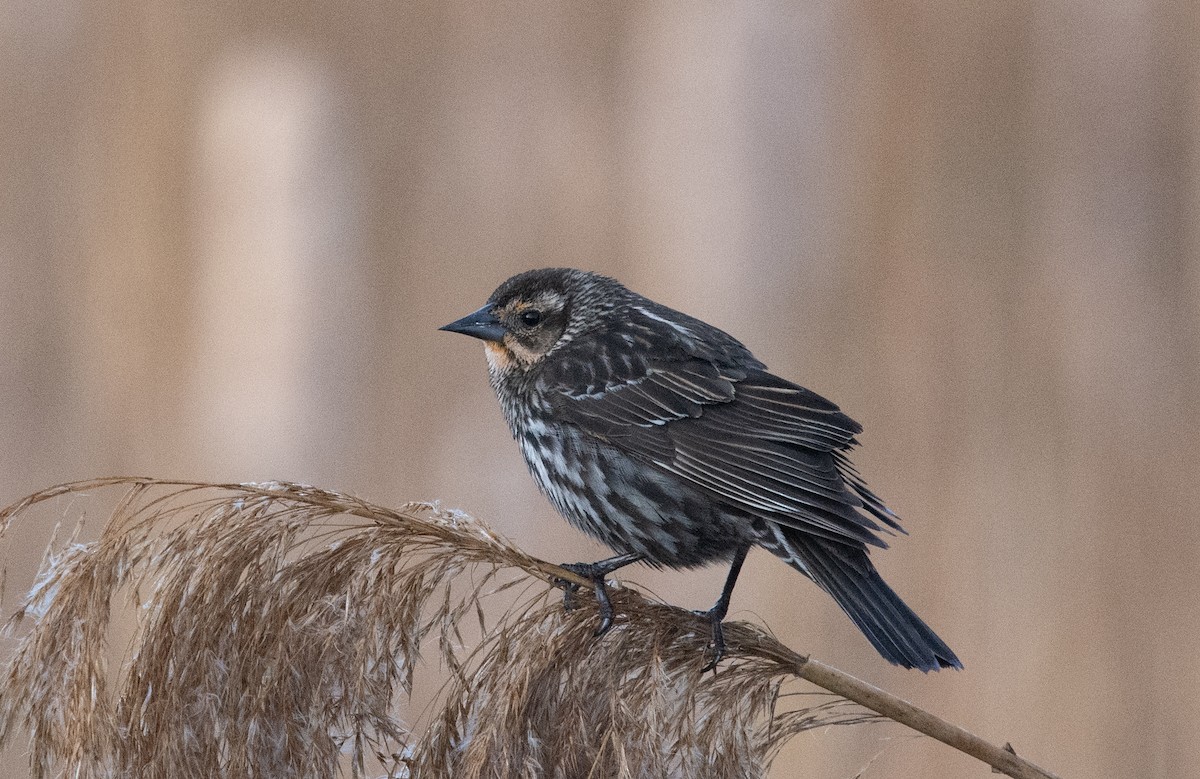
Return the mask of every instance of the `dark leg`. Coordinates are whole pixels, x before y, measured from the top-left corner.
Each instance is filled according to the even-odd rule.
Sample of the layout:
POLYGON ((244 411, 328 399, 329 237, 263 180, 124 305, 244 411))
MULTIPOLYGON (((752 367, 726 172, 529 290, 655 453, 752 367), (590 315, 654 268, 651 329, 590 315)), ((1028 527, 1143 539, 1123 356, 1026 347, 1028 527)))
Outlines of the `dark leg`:
POLYGON ((721 594, 714 606, 701 614, 709 619, 712 630, 712 639, 713 655, 710 661, 702 668, 702 673, 713 670, 722 658, 725 650, 722 622, 728 611, 732 593, 741 569, 751 545, 747 544, 739 548, 735 554, 721 594))
MULTIPOLYGON (((598 637, 604 634, 611 628, 613 620, 613 611, 605 580, 612 571, 642 559, 642 555, 634 553, 627 553, 591 563, 574 563, 562 564, 561 567, 592 581, 600 616, 600 622, 594 635, 598 637)), ((573 606, 573 595, 578 590, 579 584, 559 580, 564 588, 564 608, 570 610, 573 606)))

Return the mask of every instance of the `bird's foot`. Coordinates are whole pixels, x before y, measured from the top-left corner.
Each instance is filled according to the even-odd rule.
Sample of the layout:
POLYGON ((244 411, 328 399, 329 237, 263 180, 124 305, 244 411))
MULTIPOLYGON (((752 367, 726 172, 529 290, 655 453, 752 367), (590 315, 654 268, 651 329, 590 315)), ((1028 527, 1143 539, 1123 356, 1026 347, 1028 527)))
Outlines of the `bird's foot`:
POLYGON ((707 619, 711 627, 711 641, 706 651, 706 655, 711 649, 711 657, 701 670, 701 675, 710 671, 715 671, 716 667, 723 657, 726 649, 722 624, 727 608, 720 604, 707 611, 701 611, 693 612, 698 616, 707 619))
MULTIPOLYGON (((604 565, 605 560, 600 563, 571 563, 559 565, 563 568, 591 581, 597 602, 600 619, 598 627, 594 633, 595 637, 603 636, 613 625, 613 609, 607 590, 606 578, 612 569, 604 565)), ((563 599, 564 609, 569 611, 576 607, 575 597, 581 585, 562 579, 555 579, 555 585, 563 587, 564 591, 563 599)))

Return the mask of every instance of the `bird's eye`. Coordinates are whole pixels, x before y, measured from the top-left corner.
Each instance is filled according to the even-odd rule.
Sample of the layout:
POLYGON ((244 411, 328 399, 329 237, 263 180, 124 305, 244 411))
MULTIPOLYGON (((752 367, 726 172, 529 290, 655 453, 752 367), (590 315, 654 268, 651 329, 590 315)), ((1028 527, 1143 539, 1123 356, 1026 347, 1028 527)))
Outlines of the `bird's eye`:
POLYGON ((539 324, 542 320, 542 312, 537 309, 527 309, 520 314, 521 321, 525 326, 533 327, 539 324))

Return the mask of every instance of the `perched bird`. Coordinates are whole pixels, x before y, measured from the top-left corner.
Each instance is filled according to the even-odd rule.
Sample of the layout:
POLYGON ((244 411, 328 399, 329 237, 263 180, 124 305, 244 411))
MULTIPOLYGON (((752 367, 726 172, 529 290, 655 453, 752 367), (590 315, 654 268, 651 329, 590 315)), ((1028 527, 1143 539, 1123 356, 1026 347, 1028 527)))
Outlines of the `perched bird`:
POLYGON ((604 578, 616 568, 639 561, 655 566, 690 568, 718 561, 731 564, 723 592, 706 615, 712 626, 712 657, 705 669, 714 667, 724 651, 722 625, 740 569, 752 545, 768 549, 829 593, 885 659, 897 665, 924 671, 962 667, 954 653, 883 581, 868 557, 868 546, 887 547, 878 534, 886 528, 903 532, 896 517, 866 485, 846 456, 863 428, 822 396, 769 373, 744 345, 721 330, 634 293, 612 278, 573 269, 538 269, 512 277, 499 286, 482 308, 440 329, 483 339, 493 389, 537 485, 567 520, 612 548, 618 555, 600 562, 566 566, 592 581, 602 614, 598 636, 613 623, 604 578))

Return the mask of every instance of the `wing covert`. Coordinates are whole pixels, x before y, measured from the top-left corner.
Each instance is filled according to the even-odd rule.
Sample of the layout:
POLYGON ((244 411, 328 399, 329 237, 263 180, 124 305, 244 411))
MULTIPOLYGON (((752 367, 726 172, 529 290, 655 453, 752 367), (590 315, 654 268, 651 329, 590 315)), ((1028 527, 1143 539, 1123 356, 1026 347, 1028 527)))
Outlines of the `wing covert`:
POLYGON ((552 375, 542 376, 540 388, 560 418, 647 464, 692 483, 719 499, 749 513, 835 539, 849 539, 882 546, 875 532, 882 529, 862 509, 898 529, 890 513, 861 483, 842 451, 854 446, 861 427, 825 398, 756 367, 746 369, 727 367, 686 353, 662 355, 605 366, 604 385, 571 383, 552 375))

